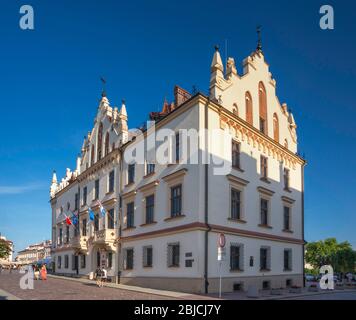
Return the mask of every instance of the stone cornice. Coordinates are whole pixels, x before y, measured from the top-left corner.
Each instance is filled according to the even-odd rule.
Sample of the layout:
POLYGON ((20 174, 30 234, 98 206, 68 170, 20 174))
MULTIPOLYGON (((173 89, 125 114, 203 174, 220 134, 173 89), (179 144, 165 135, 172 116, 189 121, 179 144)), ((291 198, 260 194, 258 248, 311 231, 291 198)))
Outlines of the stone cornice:
POLYGON ((231 174, 227 174, 229 175, 226 175, 226 177, 229 181, 233 182, 242 186, 245 186, 250 182, 246 180, 238 177, 231 174))

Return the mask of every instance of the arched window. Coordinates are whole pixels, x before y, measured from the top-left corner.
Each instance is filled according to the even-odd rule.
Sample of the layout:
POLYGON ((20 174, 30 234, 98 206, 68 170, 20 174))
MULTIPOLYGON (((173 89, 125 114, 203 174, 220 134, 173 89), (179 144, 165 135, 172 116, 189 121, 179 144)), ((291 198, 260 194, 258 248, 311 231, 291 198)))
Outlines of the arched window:
POLYGON ((267 131, 268 126, 267 119, 267 102, 266 91, 264 86, 262 82, 260 82, 259 85, 258 89, 259 93, 259 115, 260 127, 260 131, 264 133, 264 134, 268 134, 268 129, 267 131))
POLYGON ((105 142, 105 157, 109 152, 109 147, 110 143, 109 138, 109 132, 106 133, 105 142))
POLYGON ((103 125, 104 124, 100 123, 98 132, 97 145, 97 157, 98 161, 101 159, 102 155, 102 141, 103 129, 103 125))
POLYGON ((246 114, 246 120, 249 124, 253 125, 253 111, 252 98, 250 93, 246 91, 245 96, 246 114))
POLYGON ((93 165, 95 161, 94 156, 95 158, 95 152, 94 145, 92 145, 91 152, 91 165, 93 165))
POLYGON ((284 141, 284 147, 287 148, 288 148, 288 142, 286 138, 284 141))
POLYGON ((233 106, 232 110, 234 115, 238 116, 238 107, 236 103, 234 103, 233 106))
POLYGON ((278 117, 276 113, 274 113, 273 118, 273 136, 275 141, 279 142, 279 122, 278 117))

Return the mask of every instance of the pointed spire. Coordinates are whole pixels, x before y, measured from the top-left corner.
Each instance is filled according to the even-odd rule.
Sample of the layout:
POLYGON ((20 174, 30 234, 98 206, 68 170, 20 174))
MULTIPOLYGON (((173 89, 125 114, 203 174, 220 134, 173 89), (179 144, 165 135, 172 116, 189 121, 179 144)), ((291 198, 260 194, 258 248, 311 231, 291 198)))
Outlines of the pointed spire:
POLYGON ((213 59, 211 65, 211 71, 212 73, 219 70, 222 74, 224 70, 222 60, 219 51, 219 46, 217 45, 215 45, 215 51, 213 57, 213 59))
POLYGON ((125 100, 123 98, 122 103, 122 105, 120 110, 120 114, 125 117, 127 118, 127 113, 125 104, 125 100))
POLYGON ((256 30, 257 31, 258 39, 257 46, 256 50, 260 52, 262 52, 262 47, 261 32, 261 26, 259 25, 256 30))
POLYGON ((52 184, 57 184, 57 179, 56 172, 54 169, 53 171, 52 184))

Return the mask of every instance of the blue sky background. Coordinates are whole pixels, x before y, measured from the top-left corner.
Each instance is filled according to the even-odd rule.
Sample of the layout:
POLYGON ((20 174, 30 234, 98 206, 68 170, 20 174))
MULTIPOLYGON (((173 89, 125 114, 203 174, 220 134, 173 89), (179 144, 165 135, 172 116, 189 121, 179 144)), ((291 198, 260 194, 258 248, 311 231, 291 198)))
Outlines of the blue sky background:
POLYGON ((340 240, 348 240, 356 247, 355 225, 356 141, 356 109, 355 102, 356 82, 355 43, 356 25, 354 21, 356 6, 354 1, 327 1, 335 9, 335 30, 326 32, 319 28, 319 8, 325 1, 297 1, 293 4, 286 1, 124 1, 89 1, 1 0, 0 19, 0 109, 0 136, 0 233, 15 241, 16 251, 50 236, 51 215, 48 190, 53 168, 63 177, 66 166, 73 168, 84 136, 92 127, 101 91, 100 75, 107 79, 107 92, 112 105, 120 105, 121 99, 126 98, 130 127, 138 126, 146 120, 148 112, 160 109, 165 96, 171 100, 173 85, 178 84, 189 90, 195 85, 206 93, 209 83, 209 72, 214 44, 220 44, 222 57, 226 38, 228 55, 233 56, 238 64, 256 48, 256 25, 263 25, 263 48, 273 76, 277 81, 277 93, 281 102, 287 102, 292 109, 298 126, 299 148, 308 161, 305 180, 306 198, 305 208, 306 240, 311 241, 333 236, 340 240), (24 31, 19 28, 19 9, 22 4, 32 4, 35 11, 35 31, 24 31))

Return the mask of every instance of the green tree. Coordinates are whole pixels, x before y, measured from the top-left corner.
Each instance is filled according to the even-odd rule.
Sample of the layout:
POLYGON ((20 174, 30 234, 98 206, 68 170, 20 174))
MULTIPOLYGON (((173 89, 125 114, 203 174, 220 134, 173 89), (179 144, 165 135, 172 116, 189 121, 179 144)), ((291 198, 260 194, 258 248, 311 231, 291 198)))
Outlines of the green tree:
POLYGON ((3 239, 0 239, 0 258, 6 259, 10 254, 12 249, 8 242, 3 239))
POLYGON ((315 269, 319 269, 323 265, 331 265, 335 272, 343 272, 354 271, 355 267, 356 259, 356 252, 352 248, 349 242, 344 242, 338 243, 335 238, 328 238, 323 241, 311 242, 306 245, 306 253, 305 257, 307 263, 311 264, 315 269))

